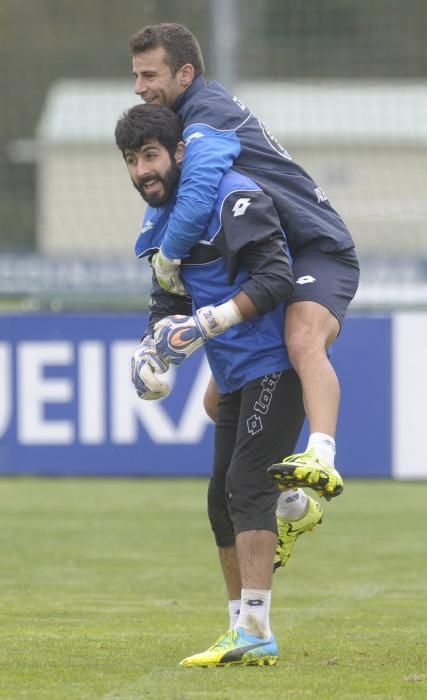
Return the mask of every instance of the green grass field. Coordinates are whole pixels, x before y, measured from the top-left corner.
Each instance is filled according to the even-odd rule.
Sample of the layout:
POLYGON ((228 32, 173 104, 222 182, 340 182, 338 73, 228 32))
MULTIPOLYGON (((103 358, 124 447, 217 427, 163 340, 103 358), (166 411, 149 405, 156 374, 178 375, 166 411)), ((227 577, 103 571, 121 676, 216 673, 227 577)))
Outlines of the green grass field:
POLYGON ((381 481, 347 481, 345 494, 328 505, 323 525, 300 539, 287 569, 275 574, 271 622, 281 647, 281 659, 275 668, 184 669, 177 666, 180 658, 208 647, 227 627, 226 601, 215 550, 205 512, 205 480, 0 479, 0 697, 50 700, 98 698, 111 699, 196 700, 200 699, 237 700, 295 698, 337 699, 366 698, 384 699, 427 698, 427 483, 396 483, 381 481))

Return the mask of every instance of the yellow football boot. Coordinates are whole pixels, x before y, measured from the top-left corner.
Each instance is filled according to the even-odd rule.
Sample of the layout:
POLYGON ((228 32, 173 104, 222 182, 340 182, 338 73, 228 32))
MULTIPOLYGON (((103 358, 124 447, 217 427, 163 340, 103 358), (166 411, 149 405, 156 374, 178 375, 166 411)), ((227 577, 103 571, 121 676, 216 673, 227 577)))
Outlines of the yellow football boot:
POLYGON ((341 494, 343 490, 343 482, 342 478, 336 469, 319 458, 314 450, 311 449, 306 452, 289 456, 279 463, 274 464, 266 470, 275 481, 280 490, 302 487, 309 487, 328 500, 341 494))
POLYGON ((298 537, 306 532, 311 532, 315 526, 321 524, 323 515, 323 511, 319 503, 310 497, 308 497, 308 504, 305 515, 298 519, 287 519, 282 516, 277 516, 278 540, 274 562, 274 571, 277 569, 286 565, 292 552, 293 548, 298 537))
POLYGON ((210 648, 205 651, 183 659, 179 665, 187 667, 212 667, 238 665, 254 665, 259 666, 276 664, 278 657, 278 647, 274 635, 267 639, 258 638, 251 635, 241 628, 237 628, 229 631, 215 642, 210 648))

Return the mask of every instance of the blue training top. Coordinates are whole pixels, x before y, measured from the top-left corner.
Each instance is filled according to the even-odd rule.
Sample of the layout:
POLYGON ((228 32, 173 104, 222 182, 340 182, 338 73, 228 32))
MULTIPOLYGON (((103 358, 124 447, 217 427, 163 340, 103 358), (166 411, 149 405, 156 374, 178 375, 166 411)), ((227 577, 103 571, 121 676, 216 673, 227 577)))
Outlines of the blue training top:
POLYGON ((271 197, 286 235, 290 254, 294 257, 303 251, 336 252, 354 247, 350 233, 339 215, 333 208, 322 190, 303 168, 293 161, 289 154, 240 100, 229 93, 217 82, 206 82, 202 75, 171 105, 181 118, 186 147, 176 205, 171 213, 161 249, 167 257, 183 259, 200 238, 210 219, 214 207, 221 178, 231 167, 249 177, 271 197))
MULTIPOLYGON (((208 360, 220 393, 229 393, 240 389, 248 382, 269 373, 285 370, 291 367, 284 343, 284 299, 293 292, 293 279, 283 231, 270 198, 251 179, 231 170, 221 180, 212 218, 181 267, 182 280, 193 303, 193 311, 205 305, 218 305, 230 299, 242 290, 248 294, 259 310, 261 315, 232 327, 222 334, 207 341, 205 347, 208 360)), ((137 257, 152 256, 162 243, 175 202, 174 197, 165 206, 158 208, 148 207, 145 213, 142 229, 135 246, 137 257)), ((180 300, 176 296, 162 294, 162 316, 178 313, 180 300), (170 312, 165 305, 165 296, 170 298, 170 312)), ((182 299, 183 314, 188 314, 185 298, 182 299)))

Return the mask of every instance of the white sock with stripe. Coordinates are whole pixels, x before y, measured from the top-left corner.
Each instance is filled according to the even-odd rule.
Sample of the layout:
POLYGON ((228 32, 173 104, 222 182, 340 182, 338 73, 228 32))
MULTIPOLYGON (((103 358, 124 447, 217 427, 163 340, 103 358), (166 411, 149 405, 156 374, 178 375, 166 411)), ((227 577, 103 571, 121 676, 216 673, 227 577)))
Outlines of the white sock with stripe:
POLYGON ((336 451, 335 439, 332 436, 322 433, 315 432, 315 433, 310 434, 307 446, 307 450, 313 448, 320 459, 324 460, 329 466, 334 466, 335 455, 336 451))
POLYGON ((308 497, 302 489, 299 488, 294 490, 286 490, 280 494, 277 504, 276 515, 289 520, 297 520, 303 517, 306 513, 308 502, 308 497))
POLYGON ((251 635, 263 639, 268 639, 271 635, 269 616, 270 616, 271 590, 247 589, 243 588, 241 594, 240 612, 236 627, 242 628, 251 635))
POLYGON ((238 620, 240 612, 241 600, 237 598, 237 600, 228 600, 229 622, 229 630, 234 629, 237 625, 238 620))

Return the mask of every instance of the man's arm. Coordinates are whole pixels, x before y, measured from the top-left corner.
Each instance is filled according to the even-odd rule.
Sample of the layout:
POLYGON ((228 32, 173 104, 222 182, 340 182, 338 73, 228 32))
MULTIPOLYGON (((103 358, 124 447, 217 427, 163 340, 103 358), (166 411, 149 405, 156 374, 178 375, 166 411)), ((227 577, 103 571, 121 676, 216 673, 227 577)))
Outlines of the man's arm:
POLYGON ((170 217, 161 247, 163 255, 171 259, 181 259, 186 256, 201 237, 211 217, 218 194, 219 184, 224 174, 228 171, 239 154, 241 149, 240 142, 234 130, 218 131, 205 124, 194 124, 184 130, 185 151, 176 203, 170 217))
POLYGON ((131 374, 133 383, 139 397, 144 400, 158 400, 168 395, 169 389, 167 382, 160 380, 158 375, 166 371, 168 367, 157 355, 153 337, 155 324, 164 318, 172 314, 182 314, 189 315, 192 311, 192 304, 190 296, 178 296, 167 293, 159 286, 153 272, 151 295, 149 310, 149 321, 139 344, 131 357, 131 374))
POLYGON ((152 337, 155 324, 166 316, 175 315, 192 315, 192 301, 190 295, 182 296, 168 293, 160 286, 153 271, 152 280, 152 286, 150 294, 149 315, 149 321, 143 335, 152 337))
POLYGON ((262 190, 248 192, 232 192, 225 200, 221 209, 221 226, 214 242, 226 265, 230 284, 234 281, 238 270, 242 267, 248 271, 248 279, 241 283, 241 288, 250 298, 257 309, 258 314, 263 314, 273 309, 288 298, 294 290, 294 282, 291 264, 286 248, 286 240, 278 216, 271 199, 262 190), (236 217, 236 209, 240 202, 244 202, 243 213, 236 217))
POLYGON ((251 300, 259 316, 272 310, 279 304, 285 301, 294 292, 294 281, 291 267, 283 245, 283 240, 277 237, 265 241, 260 245, 249 244, 241 252, 240 256, 241 262, 249 270, 249 279, 241 285, 242 290, 251 300))
POLYGON ((218 306, 206 306, 198 309, 193 316, 174 316, 166 317, 155 325, 154 336, 157 357, 167 366, 171 364, 178 366, 197 349, 211 338, 222 333, 232 326, 260 314, 269 312, 289 297, 294 289, 292 270, 285 247, 285 240, 277 215, 270 198, 261 191, 253 191, 249 193, 234 192, 226 200, 221 208, 221 227, 214 240, 216 247, 221 254, 228 269, 230 285, 239 271, 246 271, 240 284, 240 290, 228 301, 218 306), (236 203, 244 201, 245 211, 236 216, 236 203), (243 198, 242 194, 250 194, 243 198))
POLYGON ((216 130, 204 124, 196 124, 184 130, 184 135, 186 146, 176 203, 170 216, 160 250, 152 259, 153 269, 162 288, 171 293, 182 294, 182 285, 179 274, 181 258, 185 258, 201 237, 211 217, 218 194, 219 185, 224 173, 228 171, 239 154, 241 149, 240 142, 234 130, 216 130))
POLYGON ((288 297, 293 289, 293 284, 280 278, 276 271, 269 275, 270 279, 266 282, 259 279, 268 267, 263 256, 256 256, 253 261, 253 269, 249 281, 243 284, 241 290, 228 301, 217 306, 207 306, 199 308, 193 316, 175 315, 166 317, 155 324, 153 337, 157 361, 167 368, 171 365, 178 366, 196 350, 211 338, 221 334, 232 326, 269 311, 288 297))

